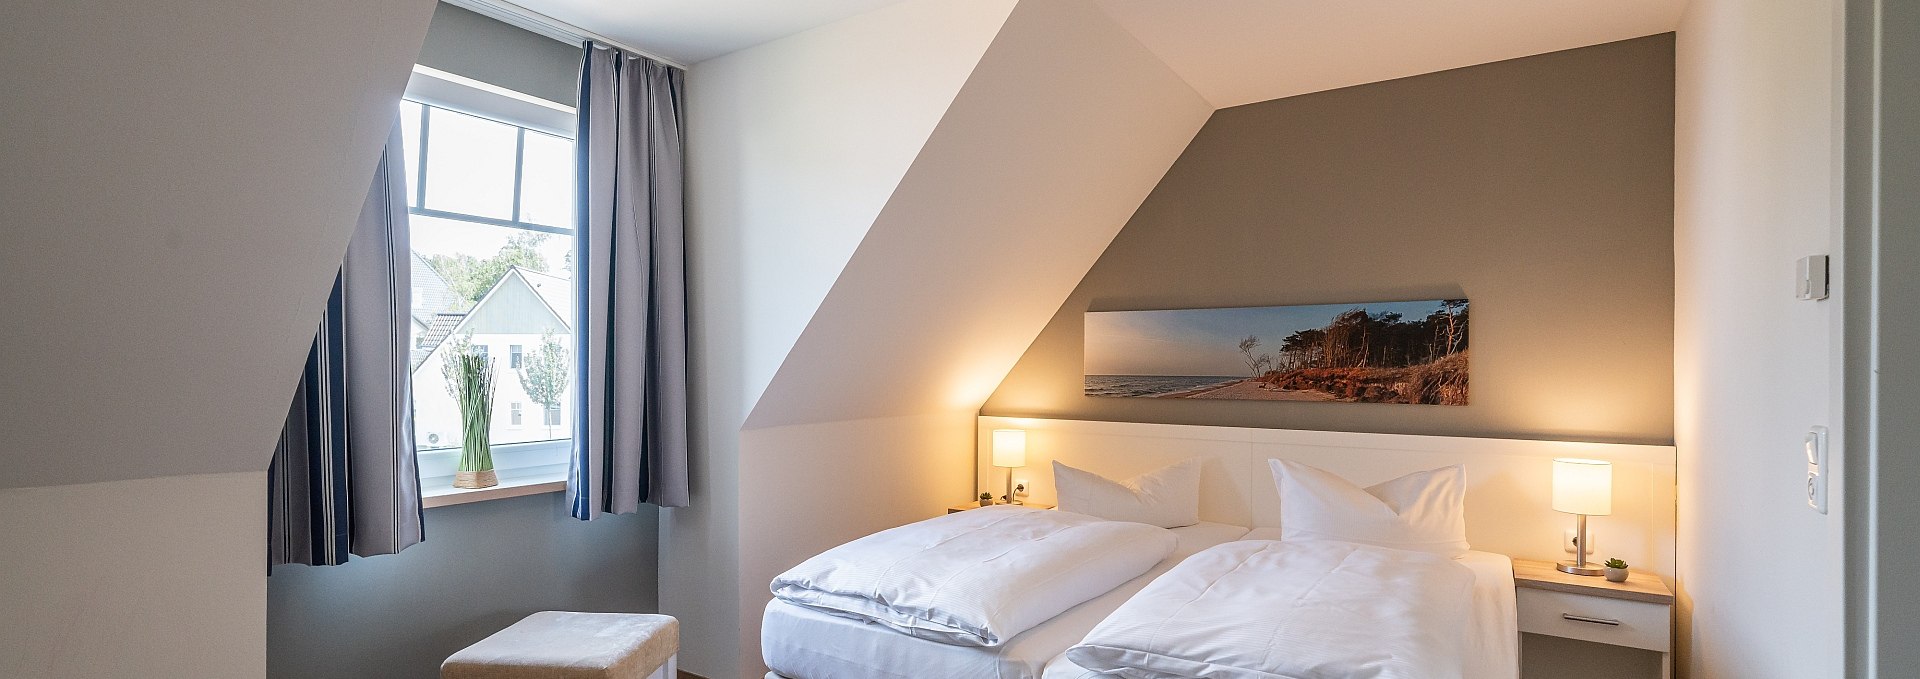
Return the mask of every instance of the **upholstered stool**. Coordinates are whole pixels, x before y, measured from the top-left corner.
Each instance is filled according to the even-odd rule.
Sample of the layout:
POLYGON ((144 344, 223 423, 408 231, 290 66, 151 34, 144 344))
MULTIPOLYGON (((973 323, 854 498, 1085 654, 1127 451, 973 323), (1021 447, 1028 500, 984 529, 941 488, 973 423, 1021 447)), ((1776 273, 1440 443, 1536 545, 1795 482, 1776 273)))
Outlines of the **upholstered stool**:
POLYGON ((678 621, 673 617, 662 615, 546 611, 536 613, 450 656, 441 667, 441 679, 674 679, 679 638, 678 621))

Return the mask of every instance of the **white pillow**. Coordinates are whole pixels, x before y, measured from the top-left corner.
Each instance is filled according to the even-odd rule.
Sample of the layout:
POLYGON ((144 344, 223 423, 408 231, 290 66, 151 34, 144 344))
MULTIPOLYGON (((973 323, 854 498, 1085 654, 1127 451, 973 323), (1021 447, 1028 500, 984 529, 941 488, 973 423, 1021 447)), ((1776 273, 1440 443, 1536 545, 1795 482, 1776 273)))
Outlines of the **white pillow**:
POLYGON ((1089 515, 1108 520, 1138 522, 1166 528, 1189 526, 1199 523, 1199 490, 1203 459, 1193 458, 1118 483, 1097 474, 1068 466, 1057 461, 1052 462, 1059 510, 1089 515))
POLYGON ((1291 461, 1273 459, 1269 462, 1280 497, 1282 540, 1335 540, 1432 553, 1457 558, 1469 551, 1464 514, 1464 467, 1457 465, 1410 474, 1363 489, 1331 472, 1291 461))

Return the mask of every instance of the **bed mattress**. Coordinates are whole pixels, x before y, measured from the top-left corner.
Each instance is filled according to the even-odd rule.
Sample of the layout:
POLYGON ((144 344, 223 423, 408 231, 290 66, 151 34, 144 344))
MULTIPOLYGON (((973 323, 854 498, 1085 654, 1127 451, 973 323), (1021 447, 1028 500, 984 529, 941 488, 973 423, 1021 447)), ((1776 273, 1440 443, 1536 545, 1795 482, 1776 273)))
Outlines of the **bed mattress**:
MULTIPOLYGON (((1457 560, 1474 573, 1472 618, 1469 622, 1470 648, 1462 675, 1479 679, 1517 679, 1519 671, 1519 640, 1511 560, 1503 555, 1484 552, 1469 552, 1457 560)), ((1076 666, 1062 654, 1051 662, 1043 674, 1044 679, 1090 679, 1104 675, 1076 666)), ((1256 528, 1241 538, 1249 540, 1278 540, 1281 532, 1276 528, 1256 528)))
POLYGON ((1179 543, 1174 553, 1144 574, 1024 632, 997 647, 959 646, 910 637, 883 626, 828 614, 776 600, 770 603, 763 618, 762 642, 764 662, 774 671, 768 677, 792 679, 1039 679, 1051 663, 1136 592, 1187 557, 1205 549, 1244 537, 1247 528, 1205 522, 1172 530, 1179 543))

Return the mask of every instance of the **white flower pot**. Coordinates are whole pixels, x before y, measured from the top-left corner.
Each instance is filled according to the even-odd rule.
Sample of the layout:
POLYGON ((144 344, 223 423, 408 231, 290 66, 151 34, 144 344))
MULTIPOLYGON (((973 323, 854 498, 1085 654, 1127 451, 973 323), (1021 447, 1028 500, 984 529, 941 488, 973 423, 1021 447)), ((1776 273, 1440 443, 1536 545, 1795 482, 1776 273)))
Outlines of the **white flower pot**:
POLYGON ((1629 569, 1623 568, 1605 568, 1605 577, 1607 581, 1618 583, 1624 582, 1628 579, 1629 569))

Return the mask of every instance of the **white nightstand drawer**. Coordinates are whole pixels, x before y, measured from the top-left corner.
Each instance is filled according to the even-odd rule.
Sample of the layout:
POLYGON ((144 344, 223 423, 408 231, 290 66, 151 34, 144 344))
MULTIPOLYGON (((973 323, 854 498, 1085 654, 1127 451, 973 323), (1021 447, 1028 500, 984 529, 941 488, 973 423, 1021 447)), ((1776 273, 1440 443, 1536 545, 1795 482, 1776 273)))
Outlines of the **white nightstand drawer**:
POLYGON ((1535 589, 1518 589, 1517 594, 1519 631, 1662 652, 1669 652, 1671 643, 1671 607, 1667 605, 1535 589))

